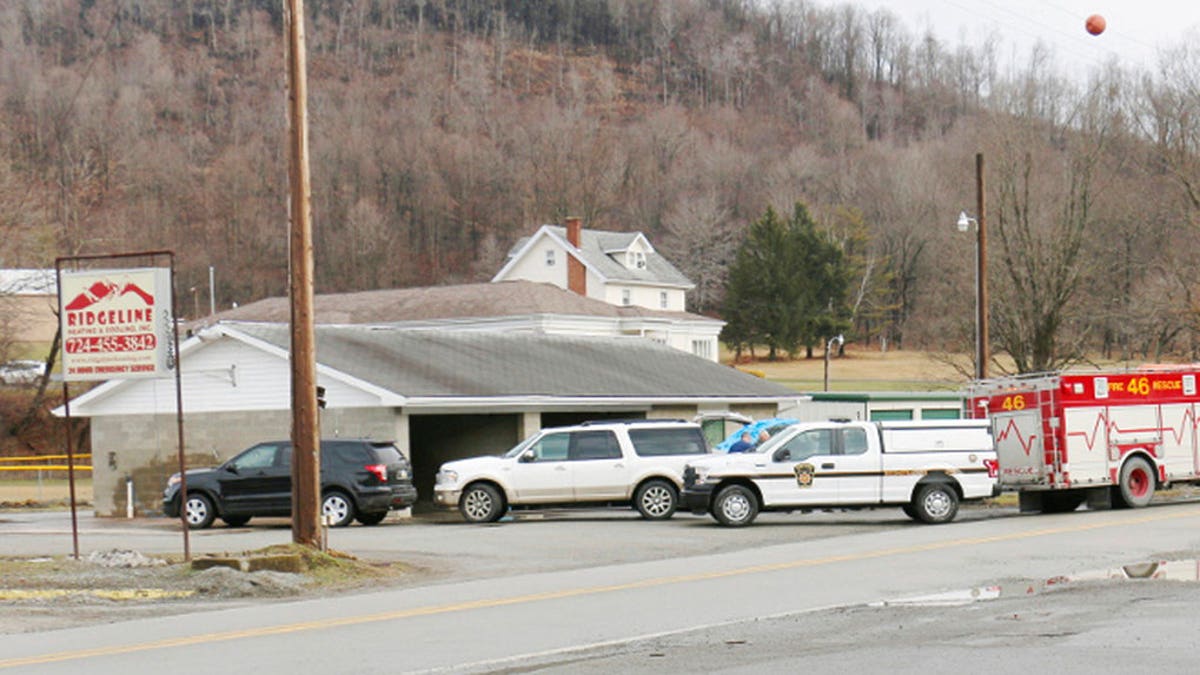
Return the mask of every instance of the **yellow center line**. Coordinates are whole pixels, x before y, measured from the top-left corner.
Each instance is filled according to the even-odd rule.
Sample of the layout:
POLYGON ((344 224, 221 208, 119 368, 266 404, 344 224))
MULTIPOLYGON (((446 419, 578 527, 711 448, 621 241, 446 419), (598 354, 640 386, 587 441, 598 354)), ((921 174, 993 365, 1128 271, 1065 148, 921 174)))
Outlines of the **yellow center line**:
POLYGON ((1 669, 212 643, 269 636, 452 613, 640 589, 856 561, 867 560, 960 547, 994 543, 1200 516, 1195 508, 1186 511, 1144 515, 1109 521, 1033 530, 993 536, 965 538, 932 543, 742 567, 728 570, 659 577, 617 584, 573 588, 501 598, 486 599, 353 616, 292 623, 232 631, 217 632, 124 645, 117 645, 52 653, 43 655, 0 660, 1 669))

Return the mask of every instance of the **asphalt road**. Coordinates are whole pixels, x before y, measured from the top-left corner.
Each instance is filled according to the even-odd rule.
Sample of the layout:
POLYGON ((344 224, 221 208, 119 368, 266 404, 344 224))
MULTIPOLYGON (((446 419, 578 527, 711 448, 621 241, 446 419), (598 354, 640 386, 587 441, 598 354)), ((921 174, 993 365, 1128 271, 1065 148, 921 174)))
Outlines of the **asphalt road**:
MULTIPOLYGON (((1131 511, 1084 512, 1050 516, 1020 516, 1009 510, 966 509, 954 525, 921 527, 889 511, 769 516, 748 529, 730 530, 689 515, 664 523, 644 523, 623 512, 599 512, 482 527, 422 521, 334 531, 332 546, 364 557, 368 551, 445 567, 445 573, 421 585, 342 597, 288 602, 0 638, 0 670, 41 673, 144 672, 175 667, 189 673, 242 671, 277 672, 657 672, 683 670, 714 672, 841 672, 852 666, 874 670, 938 672, 1042 670, 1055 663, 1062 672, 1105 671, 1126 661, 1169 673, 1190 666, 1198 622, 1195 612, 1200 503, 1187 502, 1131 511), (1117 580, 1133 563, 1152 563, 1172 580, 1117 580)), ((81 540, 101 544, 112 537, 148 553, 178 545, 170 524, 102 521, 81 540)), ((290 538, 286 526, 203 532, 193 538, 194 549, 244 550, 290 538)), ((42 536, 44 548, 59 545, 52 515, 39 524, 2 514, 0 536, 23 547, 42 536)))

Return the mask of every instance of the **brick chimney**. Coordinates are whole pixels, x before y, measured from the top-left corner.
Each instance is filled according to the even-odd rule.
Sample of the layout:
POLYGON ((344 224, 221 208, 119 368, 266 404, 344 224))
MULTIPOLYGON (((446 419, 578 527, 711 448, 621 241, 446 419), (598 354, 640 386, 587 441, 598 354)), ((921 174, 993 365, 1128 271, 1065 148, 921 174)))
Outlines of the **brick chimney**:
POLYGON ((577 250, 567 253, 567 289, 583 296, 587 296, 586 279, 586 269, 577 254, 581 244, 581 220, 577 217, 568 217, 566 221, 567 241, 577 250))

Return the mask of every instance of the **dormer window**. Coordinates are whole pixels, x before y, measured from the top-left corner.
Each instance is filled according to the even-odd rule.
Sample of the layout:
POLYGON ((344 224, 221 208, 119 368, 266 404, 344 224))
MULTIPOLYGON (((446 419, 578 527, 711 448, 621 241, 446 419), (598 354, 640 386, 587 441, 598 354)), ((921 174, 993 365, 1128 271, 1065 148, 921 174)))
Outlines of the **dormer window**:
POLYGON ((556 261, 555 254, 556 253, 554 249, 547 249, 545 252, 545 265, 548 267, 553 267, 556 261))
POLYGON ((646 257, 644 252, 640 251, 626 251, 626 267, 630 269, 646 269, 646 257))

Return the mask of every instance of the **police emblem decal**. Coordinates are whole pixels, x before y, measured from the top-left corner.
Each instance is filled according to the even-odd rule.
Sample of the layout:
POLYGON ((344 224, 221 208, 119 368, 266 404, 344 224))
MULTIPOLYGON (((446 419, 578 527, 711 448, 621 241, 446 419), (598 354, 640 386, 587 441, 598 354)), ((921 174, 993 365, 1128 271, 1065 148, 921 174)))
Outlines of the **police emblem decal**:
POLYGON ((811 486, 814 478, 814 469, 813 465, 806 463, 802 463, 794 466, 794 472, 798 485, 803 488, 811 486))

